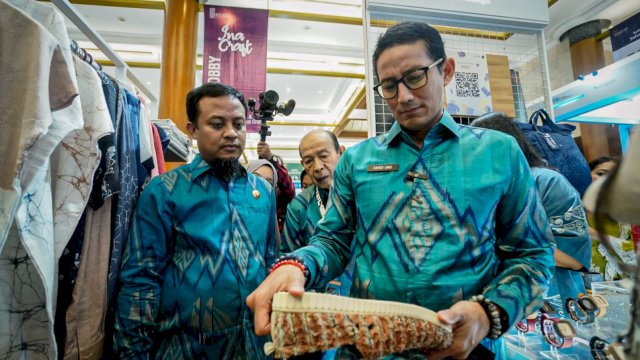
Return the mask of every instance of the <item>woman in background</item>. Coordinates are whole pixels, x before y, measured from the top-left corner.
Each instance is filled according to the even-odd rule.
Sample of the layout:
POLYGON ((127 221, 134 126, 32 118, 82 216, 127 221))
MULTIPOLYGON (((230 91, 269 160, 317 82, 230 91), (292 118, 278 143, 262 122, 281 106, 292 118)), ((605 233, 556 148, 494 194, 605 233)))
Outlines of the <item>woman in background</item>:
POLYGON ((514 138, 525 156, 536 184, 540 198, 557 244, 554 254, 554 259, 556 263, 556 273, 550 284, 549 296, 560 294, 563 301, 568 297, 577 298, 579 293, 585 293, 586 289, 581 275, 591 264, 591 241, 587 227, 586 213, 579 194, 562 174, 549 168, 544 161, 530 144, 516 123, 504 113, 488 113, 472 122, 472 126, 495 130, 508 134, 514 138))
POLYGON ((306 188, 312 184, 313 184, 313 178, 303 169, 301 173, 300 178, 301 186, 302 190, 306 189, 306 188))
MULTIPOLYGON (((603 231, 611 246, 608 247, 600 242, 594 224, 594 217, 588 213, 589 229, 592 239, 592 264, 590 270, 593 274, 600 274, 600 278, 589 275, 595 281, 612 281, 630 277, 630 274, 623 269, 619 264, 636 264, 635 249, 631 233, 631 225, 610 220, 603 220, 603 231)), ((592 181, 595 181, 603 176, 607 175, 619 162, 616 158, 605 156, 601 156, 589 162, 591 171, 592 181)))
POLYGON ((262 178, 271 184, 275 191, 277 185, 277 181, 278 179, 276 170, 273 164, 267 160, 261 159, 250 161, 247 165, 247 171, 262 178))
POLYGON ((596 180, 600 177, 609 173, 611 169, 615 167, 618 162, 618 160, 614 158, 606 156, 601 156, 589 162, 589 165, 591 173, 592 181, 596 180))

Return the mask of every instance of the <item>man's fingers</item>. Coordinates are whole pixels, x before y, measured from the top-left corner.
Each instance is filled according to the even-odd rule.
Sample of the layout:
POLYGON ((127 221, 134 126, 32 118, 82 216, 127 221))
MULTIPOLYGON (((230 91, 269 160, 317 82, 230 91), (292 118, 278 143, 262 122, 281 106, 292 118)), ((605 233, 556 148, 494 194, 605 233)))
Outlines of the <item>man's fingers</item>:
POLYGON ((460 314, 449 309, 444 310, 440 311, 437 314, 440 322, 447 325, 453 325, 462 320, 460 314))
POLYGON ((261 336, 269 335, 271 332, 270 326, 271 300, 265 302, 263 301, 260 303, 256 303, 256 308, 254 311, 255 315, 254 320, 254 328, 256 335, 261 336))
POLYGON ((287 290, 290 295, 298 297, 302 296, 304 292, 304 283, 305 279, 296 278, 296 280, 287 290))
POLYGON ((294 296, 301 296, 304 292, 304 286, 305 278, 301 271, 296 267, 287 265, 280 268, 267 277, 259 287, 247 297, 246 302, 248 307, 254 311, 254 328, 256 335, 261 336, 270 334, 270 320, 272 299, 275 293, 285 291, 294 296))
POLYGON ((255 311, 255 296, 253 292, 246 298, 246 305, 253 311, 255 311))

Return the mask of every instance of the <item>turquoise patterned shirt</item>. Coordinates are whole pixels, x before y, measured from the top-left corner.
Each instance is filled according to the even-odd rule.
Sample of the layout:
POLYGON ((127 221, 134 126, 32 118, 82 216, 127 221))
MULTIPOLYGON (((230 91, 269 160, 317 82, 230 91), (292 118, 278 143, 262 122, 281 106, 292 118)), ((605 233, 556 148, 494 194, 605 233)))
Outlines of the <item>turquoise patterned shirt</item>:
POLYGON ((295 197, 288 205, 284 227, 282 233, 282 239, 280 249, 282 253, 287 253, 307 245, 313 235, 316 225, 322 218, 315 196, 316 185, 312 184, 295 197))
POLYGON ((356 297, 398 301, 417 304, 437 311, 448 308, 456 302, 481 293, 505 309, 511 325, 541 307, 554 268, 553 251, 555 243, 527 163, 514 139, 500 132, 457 125, 447 112, 426 136, 422 149, 418 148, 396 122, 389 132, 367 140, 348 149, 341 157, 335 171, 326 217, 318 225, 309 245, 295 252, 306 260, 311 274, 308 287, 315 288, 340 274, 348 263, 352 238, 356 242, 353 255, 356 259, 351 295, 356 297), (408 180, 407 175, 410 170, 422 178, 408 180))
POLYGON ((276 252, 275 229, 275 196, 271 185, 260 178, 245 172, 228 183, 214 176, 212 167, 198 156, 193 162, 154 178, 143 191, 133 218, 129 240, 125 248, 120 279, 122 287, 118 294, 115 345, 119 358, 147 358, 150 354, 163 359, 258 359, 265 358, 262 346, 268 339, 255 337, 252 314, 245 304, 245 299, 266 276, 267 268, 274 261, 276 252))
MULTIPOLYGON (((282 253, 289 253, 308 244, 314 233, 316 225, 322 218, 315 195, 316 189, 316 185, 312 184, 293 199, 288 205, 285 223, 282 234, 282 239, 280 249, 282 253)), ((355 258, 351 258, 349 264, 342 275, 335 279, 329 282, 326 288, 326 292, 345 296, 349 294, 350 288, 352 283, 353 271, 355 264, 355 258)))

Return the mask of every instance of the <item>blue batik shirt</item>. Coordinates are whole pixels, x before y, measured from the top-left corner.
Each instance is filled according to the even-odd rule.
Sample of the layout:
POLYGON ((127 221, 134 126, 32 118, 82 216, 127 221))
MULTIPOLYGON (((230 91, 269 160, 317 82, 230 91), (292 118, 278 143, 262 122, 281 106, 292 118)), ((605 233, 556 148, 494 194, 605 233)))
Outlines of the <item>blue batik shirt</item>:
POLYGON ((132 222, 130 236, 125 248, 120 279, 122 287, 118 297, 115 342, 116 351, 120 358, 146 358, 150 353, 159 359, 265 359, 263 347, 268 338, 259 338, 254 334, 252 314, 245 304, 246 298, 266 276, 268 267, 273 263, 276 252, 276 207, 274 190, 265 180, 245 172, 227 182, 214 175, 215 170, 198 155, 193 162, 154 178, 143 191, 132 222))
MULTIPOLYGON (((558 249, 575 259, 585 268, 589 268, 591 261, 592 250, 585 210, 579 194, 564 176, 558 172, 548 169, 538 167, 530 169, 535 180, 543 206, 547 215, 558 249)), ((563 305, 567 297, 577 298, 579 293, 586 293, 584 282, 580 272, 569 269, 557 267, 551 285, 548 296, 560 295, 563 305)))
MULTIPOLYGON (((286 218, 282 234, 282 240, 280 249, 282 253, 288 253, 307 245, 314 233, 316 225, 322 218, 316 197, 316 185, 312 184, 293 199, 288 205, 286 218)), ((341 295, 348 295, 352 283, 353 269, 355 265, 355 258, 352 257, 344 273, 337 278, 329 282, 326 288, 326 292, 341 295)))
POLYGON ((351 296, 413 303, 438 311, 477 294, 483 294, 503 308, 512 324, 541 307, 554 267, 553 253, 554 241, 526 160, 513 138, 499 132, 456 124, 448 113, 444 112, 442 118, 428 133, 421 148, 417 147, 396 121, 389 132, 367 140, 348 149, 341 157, 335 171, 326 217, 318 224, 310 245, 297 250, 296 254, 304 258, 310 271, 309 288, 315 288, 340 274, 347 264, 353 238, 356 261, 351 296), (420 178, 408 179, 409 171, 418 174, 420 178))

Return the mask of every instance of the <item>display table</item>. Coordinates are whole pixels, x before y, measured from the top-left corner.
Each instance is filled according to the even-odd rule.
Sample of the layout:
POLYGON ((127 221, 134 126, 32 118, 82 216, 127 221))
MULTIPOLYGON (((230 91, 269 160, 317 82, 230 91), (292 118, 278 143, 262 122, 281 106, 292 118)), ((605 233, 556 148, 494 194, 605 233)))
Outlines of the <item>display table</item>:
POLYGON ((592 323, 582 324, 578 321, 572 320, 559 295, 546 299, 557 311, 552 316, 559 319, 568 320, 575 330, 576 335, 573 339, 570 346, 563 348, 557 348, 549 344, 543 335, 539 321, 540 317, 536 320, 535 329, 524 333, 513 327, 504 335, 506 342, 509 359, 547 359, 564 360, 575 359, 594 359, 591 353, 590 344, 591 339, 596 336, 610 343, 616 342, 618 336, 626 330, 630 319, 630 291, 624 281, 592 283, 592 294, 602 295, 608 303, 605 314, 600 317, 596 317, 592 323))

